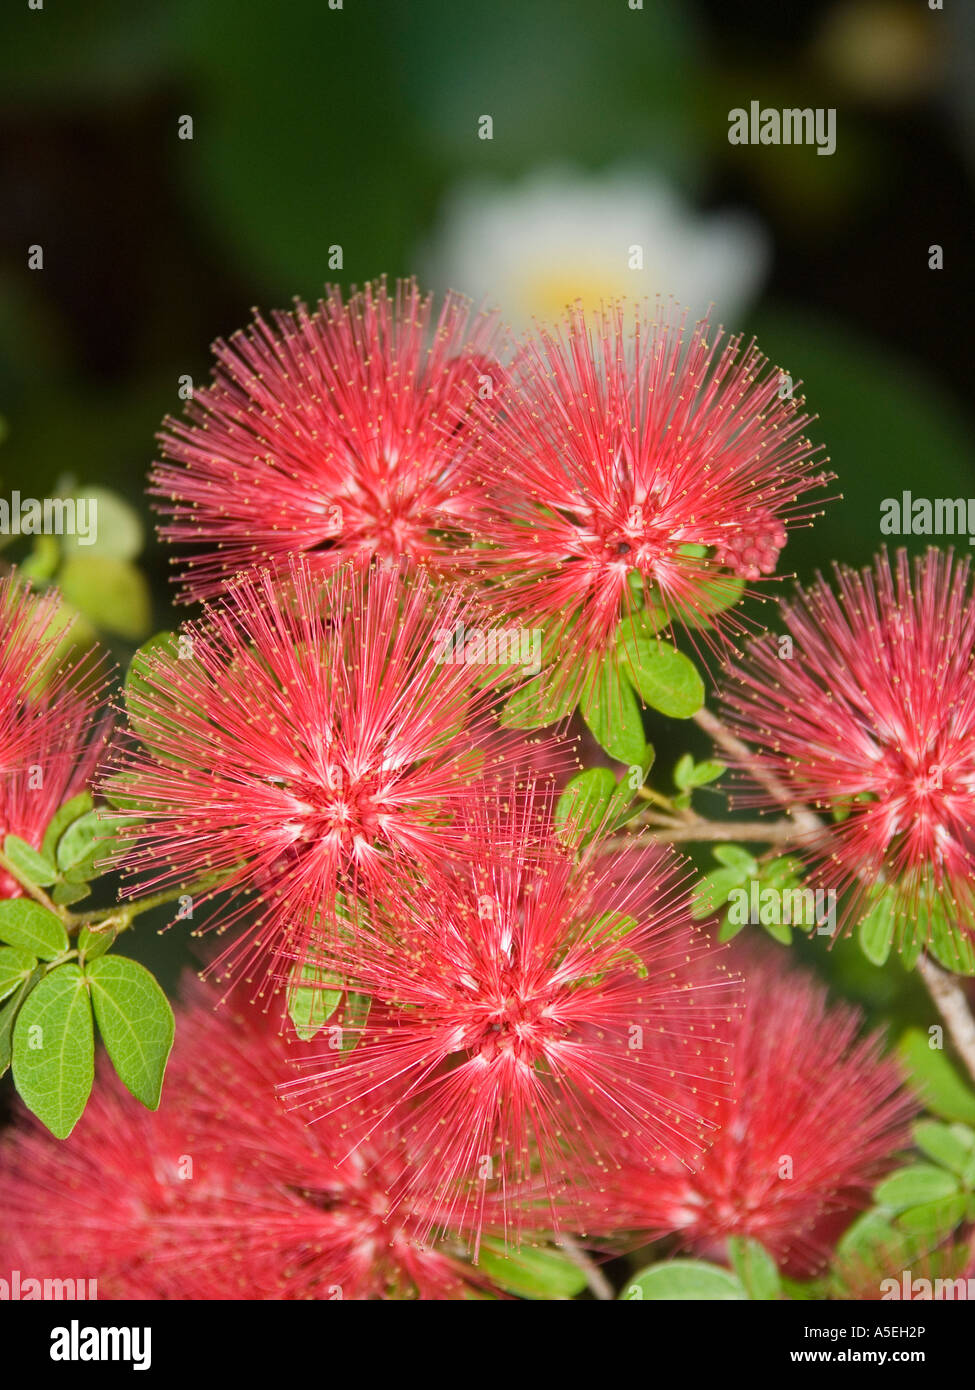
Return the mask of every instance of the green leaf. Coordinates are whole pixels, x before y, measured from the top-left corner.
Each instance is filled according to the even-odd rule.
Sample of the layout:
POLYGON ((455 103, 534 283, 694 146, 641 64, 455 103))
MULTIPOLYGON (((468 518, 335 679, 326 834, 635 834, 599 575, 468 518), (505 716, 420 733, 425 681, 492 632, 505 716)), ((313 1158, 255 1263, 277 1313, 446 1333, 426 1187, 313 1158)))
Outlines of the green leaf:
POLYGON ((929 1047, 929 1035, 919 1029, 911 1029, 904 1034, 898 1047, 899 1056, 926 1107, 943 1119, 975 1125, 975 1094, 960 1077, 941 1049, 929 1047))
POLYGON ((22 948, 45 960, 53 960, 69 949, 68 936, 59 918, 38 903, 26 898, 17 898, 0 902, 0 939, 11 946, 22 948))
POLYGON ((57 862, 59 870, 65 874, 72 872, 74 877, 80 877, 86 880, 97 875, 96 863, 110 855, 114 839, 113 831, 100 812, 92 810, 74 820, 64 832, 57 845, 57 862))
POLYGON ((975 948, 969 938, 947 917, 944 904, 940 898, 922 900, 915 931, 917 938, 925 944, 928 950, 943 967, 955 973, 969 975, 975 974, 975 948))
POLYGON ((915 1144, 927 1155, 941 1165, 956 1173, 967 1186, 975 1180, 975 1169, 972 1164, 975 1159, 975 1132, 967 1126, 959 1124, 949 1126, 938 1122, 925 1120, 915 1124, 913 1131, 915 1144))
POLYGON ((361 1039, 363 1029, 367 1022, 371 1007, 371 996, 353 991, 348 991, 345 998, 345 1005, 343 1013, 341 1051, 350 1052, 355 1049, 361 1039))
POLYGON ((343 997, 343 981, 336 973, 323 970, 311 963, 299 964, 292 970, 287 999, 288 1011, 298 1037, 305 1041, 313 1039, 337 1008, 343 997), (326 987, 333 984, 341 987, 334 989, 326 987))
POLYGON ((596 831, 606 818, 610 803, 617 789, 616 779, 610 769, 600 767, 583 771, 571 779, 556 803, 555 818, 558 827, 583 835, 596 831))
POLYGON ((0 1009, 0 1077, 5 1073, 10 1064, 12 1048, 12 1031, 19 1010, 24 1000, 44 974, 44 967, 39 967, 34 970, 0 1009))
POLYGON ((632 681, 641 697, 647 705, 670 717, 689 718, 704 705, 704 684, 691 659, 665 641, 637 638, 627 640, 621 649, 621 658, 625 663, 625 671, 632 681))
POLYGON ((91 1008, 86 981, 78 965, 71 961, 49 972, 30 992, 16 1016, 13 1032, 12 1065, 14 1083, 25 1104, 57 1138, 67 1138, 84 1109, 92 1085, 94 1073, 94 1043, 91 1008))
POLYGON ((792 928, 791 924, 775 920, 760 914, 760 925, 772 939, 783 945, 790 946, 792 939, 792 928))
POLYGON ((703 1261, 675 1259, 649 1266, 631 1279, 620 1293, 620 1300, 655 1300, 742 1301, 748 1299, 745 1290, 737 1277, 726 1269, 703 1261))
POLYGON ((724 943, 733 939, 748 925, 746 921, 732 921, 729 910, 723 918, 719 929, 718 936, 719 942, 724 943))
POLYGON ((564 679, 558 679, 556 671, 546 670, 514 691, 505 704, 500 716, 500 723, 506 727, 525 729, 540 728, 555 723, 569 715, 574 707, 575 701, 572 683, 564 679))
POLYGON ((803 867, 802 861, 794 856, 779 856, 760 866, 759 876, 762 888, 771 888, 780 892, 800 886, 800 877, 803 867))
POLYGON ((90 792, 85 791, 80 793, 66 802, 58 809, 46 828, 42 845, 42 854, 52 863, 56 862, 57 845, 64 831, 77 819, 93 809, 93 800, 90 792))
POLYGON ((637 799, 637 794, 629 782, 633 768, 639 766, 642 778, 641 785, 653 763, 654 749, 649 743, 645 748, 645 761, 641 764, 635 764, 621 776, 610 799, 607 811, 606 821, 608 826, 615 830, 640 813, 643 803, 637 799))
POLYGON ((84 964, 91 962, 107 952, 116 939, 118 934, 117 927, 111 926, 98 930, 86 925, 81 928, 77 940, 78 949, 84 964))
POLYGON ((4 1000, 18 989, 22 982, 27 979, 36 968, 38 963, 36 956, 24 949, 3 947, 0 951, 0 1000, 4 1000))
POLYGON ((53 578, 61 559, 61 551, 57 540, 54 536, 42 534, 35 538, 30 554, 19 564, 19 571, 21 576, 37 583, 43 583, 53 578))
POLYGON ((842 1256, 868 1256, 879 1249, 891 1251, 903 1243, 903 1235, 894 1228, 884 1213, 875 1209, 871 1209, 861 1214, 844 1233, 837 1246, 837 1253, 842 1256))
POLYGON ((874 1198, 879 1204, 897 1210, 939 1201, 958 1194, 958 1178, 939 1167, 928 1164, 914 1164, 895 1171, 875 1189, 874 1198))
POLYGON ((104 955, 85 965, 98 1027, 115 1070, 127 1088, 143 1105, 152 1110, 158 1109, 163 1079, 174 1036, 174 1018, 169 1002, 152 974, 136 961, 117 955, 104 955))
POLYGON ((692 786, 692 778, 695 765, 693 756, 689 753, 685 753, 680 758, 674 768, 673 776, 674 784, 679 790, 686 791, 692 786))
POLYGON ((941 1240, 964 1219, 966 1208, 966 1198, 962 1193, 950 1197, 918 1205, 902 1212, 897 1219, 898 1226, 906 1233, 941 1240))
POLYGON ((586 1285, 586 1275, 573 1260, 559 1250, 548 1247, 506 1249, 502 1242, 492 1239, 483 1239, 481 1245, 478 1262, 479 1269, 501 1288, 524 1298, 544 1300, 567 1300, 576 1296, 586 1285))
POLYGON ((90 886, 86 883, 62 882, 54 886, 51 895, 52 901, 58 906, 69 906, 89 896, 91 892, 90 886))
POLYGON ((58 584, 66 599, 97 626, 105 631, 131 641, 142 640, 151 625, 152 605, 147 581, 141 571, 127 560, 121 560, 109 555, 91 554, 79 551, 67 558, 58 576, 58 584))
POLYGON ((57 879, 57 870, 55 864, 32 848, 28 843, 16 835, 8 834, 3 841, 3 853, 17 872, 35 886, 43 887, 51 884, 57 879))
POLYGON ((739 602, 745 590, 745 580, 740 576, 720 573, 712 578, 699 577, 701 573, 695 568, 693 580, 693 598, 683 603, 678 603, 672 600, 663 600, 662 603, 670 621, 689 629, 712 628, 711 617, 732 607, 739 602))
POLYGON ((752 855, 738 845, 729 843, 715 845, 712 852, 714 858, 724 866, 737 870, 743 879, 757 876, 759 872, 759 865, 752 855))
POLYGON ((77 492, 75 498, 87 503, 87 516, 95 522, 91 540, 83 545, 81 537, 66 534, 62 541, 66 554, 73 554, 111 557, 119 561, 134 560, 143 549, 145 537, 143 524, 138 514, 122 497, 106 488, 92 486, 77 492))
POLYGON ((720 778, 727 769, 725 764, 717 760, 707 759, 695 764, 689 782, 689 787, 699 787, 708 784, 720 778))
POLYGON ((728 899, 733 889, 741 885, 744 877, 738 869, 726 867, 711 872, 698 881, 693 887, 691 901, 691 916, 696 920, 702 920, 714 914, 728 899))
POLYGON ((733 1267, 750 1299, 758 1301, 767 1301, 777 1299, 781 1292, 781 1282, 775 1261, 758 1241, 750 1238, 732 1237, 727 1243, 733 1267))
POLYGON ((629 765, 643 765, 646 755, 646 745, 640 708, 634 691, 628 680, 620 674, 615 661, 610 658, 602 661, 598 669, 591 673, 580 708, 583 719, 601 747, 614 758, 629 765))
POLYGON ((154 679, 154 664, 152 659, 154 655, 162 655, 175 660, 179 658, 179 637, 173 630, 160 630, 143 642, 133 654, 124 678, 123 691, 127 706, 131 698, 153 698, 157 683, 154 679))

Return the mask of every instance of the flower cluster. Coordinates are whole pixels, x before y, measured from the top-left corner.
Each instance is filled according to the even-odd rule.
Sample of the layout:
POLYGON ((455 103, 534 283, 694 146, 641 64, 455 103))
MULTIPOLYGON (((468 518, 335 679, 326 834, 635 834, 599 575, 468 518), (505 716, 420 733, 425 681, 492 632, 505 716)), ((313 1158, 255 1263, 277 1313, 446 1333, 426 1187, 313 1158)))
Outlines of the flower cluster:
MULTIPOLYGON (((777 570, 790 528, 813 518, 811 494, 826 483, 802 399, 753 344, 661 309, 571 309, 563 325, 504 349, 495 321, 451 294, 438 312, 411 281, 390 294, 384 282, 264 319, 217 347, 214 379, 164 431, 151 485, 166 539, 190 551, 177 565, 182 600, 204 600, 202 615, 139 649, 125 684, 126 729, 95 785, 114 809, 113 865, 123 872, 123 904, 74 915, 69 854, 54 867, 33 852, 62 832, 56 812, 89 782, 102 749, 99 664, 61 658, 53 602, 0 579, 0 840, 22 852, 0 862, 0 899, 32 892, 35 935, 0 915, 13 1011, 70 990, 91 1039, 89 1002, 121 1082, 103 1072, 91 1104, 62 1149, 29 1119, 0 1148, 4 1216, 0 1263, 71 1268, 117 1298, 473 1298, 498 1296, 489 1261, 535 1246, 585 1265, 584 1244, 615 1255, 654 1239, 727 1264, 739 1238, 755 1241, 791 1279, 818 1274, 909 1136, 913 1102, 879 1034, 860 1037, 860 1016, 799 973, 720 942, 701 922, 729 882, 776 891, 808 867, 857 914, 881 909, 905 937, 974 930, 975 618, 967 565, 936 553, 818 582, 782 608, 789 638, 764 637, 731 658, 723 693, 730 730, 701 708, 705 686, 683 646, 727 651, 745 625, 734 604, 777 570), (197 931, 227 938, 207 959, 223 991, 191 987, 159 1112, 152 1114, 169 1044, 127 1056, 147 1009, 167 1035, 168 1004, 140 964, 108 952, 139 910, 175 898, 197 931), (646 784, 653 759, 636 695, 664 716, 699 718, 763 800, 787 813, 756 858, 693 809, 693 792, 724 774, 723 762, 680 758, 673 793, 646 784), (721 867, 695 888, 690 865, 667 841, 711 840, 721 867), (577 763, 589 735, 626 770, 577 763)), ((47 1079, 30 1068, 12 1011, 3 1019, 40 1118, 47 1079)), ((69 1134, 83 1101, 50 1126, 69 1134)))

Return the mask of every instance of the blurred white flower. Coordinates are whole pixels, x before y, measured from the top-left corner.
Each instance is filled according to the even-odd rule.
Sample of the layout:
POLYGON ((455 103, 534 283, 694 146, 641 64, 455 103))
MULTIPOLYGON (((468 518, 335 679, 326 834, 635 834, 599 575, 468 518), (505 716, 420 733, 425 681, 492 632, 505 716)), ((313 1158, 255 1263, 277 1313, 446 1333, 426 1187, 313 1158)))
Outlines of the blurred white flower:
POLYGON ((516 186, 480 181, 458 186, 446 199, 438 231, 420 258, 426 281, 440 289, 452 288, 501 307, 503 319, 517 332, 531 326, 532 317, 550 321, 559 317, 568 303, 580 298, 587 308, 616 297, 671 296, 698 318, 713 302, 715 318, 732 329, 765 280, 770 254, 769 237, 760 223, 745 213, 731 211, 702 215, 692 210, 660 179, 628 170, 590 176, 554 167, 532 175, 516 186))

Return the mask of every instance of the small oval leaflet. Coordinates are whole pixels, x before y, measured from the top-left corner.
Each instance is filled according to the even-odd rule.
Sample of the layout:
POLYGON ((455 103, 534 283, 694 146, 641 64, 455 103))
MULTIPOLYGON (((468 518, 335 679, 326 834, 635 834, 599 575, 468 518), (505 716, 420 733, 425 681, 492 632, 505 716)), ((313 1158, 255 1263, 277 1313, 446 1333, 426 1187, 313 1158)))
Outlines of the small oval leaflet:
POLYGON ((13 1031, 12 1064, 14 1083, 25 1104, 58 1139, 66 1139, 84 1110, 94 1077, 94 1041, 90 999, 81 969, 70 961, 49 972, 29 993, 17 1016, 13 1031), (37 1038, 43 1039, 40 1046, 35 1045, 37 1038))
POLYGON ((68 936, 59 918, 31 899, 20 898, 0 902, 0 940, 8 945, 28 951, 45 960, 53 960, 69 949, 68 936))
POLYGON ((91 962, 86 969, 96 1020, 110 1058, 120 1078, 130 1092, 148 1109, 156 1109, 159 1104, 164 1074, 174 1038, 174 1018, 169 1002, 152 974, 136 961, 118 955, 103 955, 91 962))

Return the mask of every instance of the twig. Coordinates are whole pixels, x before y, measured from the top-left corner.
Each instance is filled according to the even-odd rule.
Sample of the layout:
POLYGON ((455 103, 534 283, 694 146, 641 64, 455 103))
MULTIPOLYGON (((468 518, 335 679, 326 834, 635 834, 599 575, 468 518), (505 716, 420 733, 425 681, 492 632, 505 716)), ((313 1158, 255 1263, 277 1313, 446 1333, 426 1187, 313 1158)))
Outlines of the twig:
POLYGON ((917 968, 948 1029, 950 1035, 971 1076, 975 1079, 975 1024, 964 992, 953 976, 928 957, 922 955, 917 962, 917 968))
MULTIPOLYGON (((672 843, 690 841, 711 842, 728 840, 733 841, 755 841, 769 843, 785 843, 806 838, 793 819, 716 822, 697 817, 692 824, 663 818, 647 817, 639 821, 639 826, 648 830, 650 837, 658 841, 672 843)), ((632 847, 633 840, 620 837, 617 845, 632 847)))
POLYGON ((763 767, 760 761, 749 747, 735 735, 707 708, 702 708, 693 717, 698 726, 712 737, 715 742, 728 753, 736 764, 745 769, 754 780, 766 789, 773 798, 791 815, 798 826, 809 835, 818 835, 822 828, 822 822, 816 814, 800 802, 796 802, 789 790, 774 773, 763 767))

